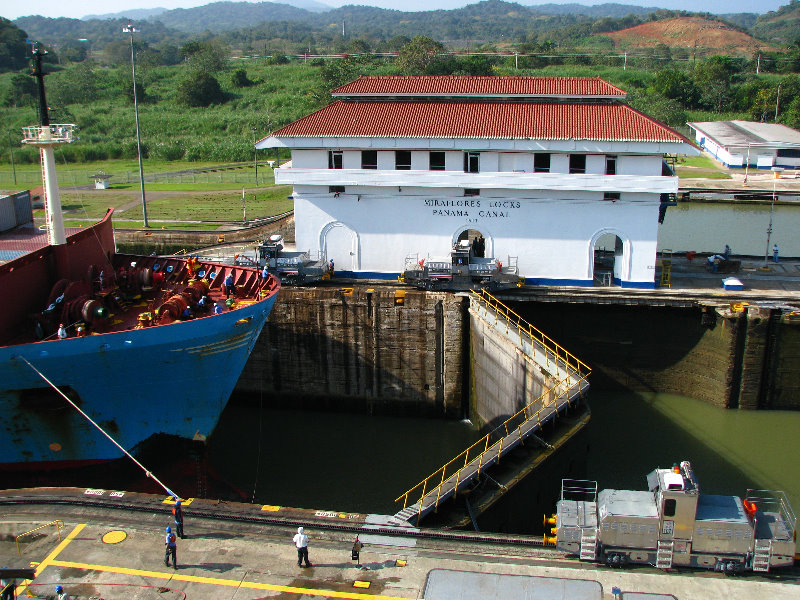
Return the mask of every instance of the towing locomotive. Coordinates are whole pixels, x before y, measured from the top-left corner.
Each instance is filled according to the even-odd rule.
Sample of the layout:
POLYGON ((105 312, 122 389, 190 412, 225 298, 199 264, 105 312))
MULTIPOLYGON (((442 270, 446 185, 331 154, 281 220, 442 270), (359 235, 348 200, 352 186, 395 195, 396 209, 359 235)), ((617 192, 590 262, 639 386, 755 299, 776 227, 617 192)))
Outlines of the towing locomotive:
POLYGON ((516 257, 509 257, 506 266, 498 259, 484 257, 482 250, 477 255, 470 240, 464 239, 455 244, 451 250, 449 259, 424 258, 420 260, 417 256, 407 257, 405 269, 399 279, 403 282, 425 290, 446 290, 453 291, 485 288, 491 292, 523 286, 524 280, 518 276, 516 257))
POLYGON ((596 481, 562 479, 562 490, 556 514, 545 518, 545 524, 556 525, 544 542, 554 544, 556 548, 579 556, 580 560, 603 562, 612 566, 623 566, 628 563, 650 564, 661 569, 683 566, 711 569, 730 574, 746 571, 767 572, 774 568, 792 566, 795 557, 797 519, 783 491, 749 490, 744 499, 734 496, 704 495, 700 493, 700 486, 689 462, 685 461, 669 469, 656 469, 647 475, 648 491, 606 489, 599 492, 596 481))

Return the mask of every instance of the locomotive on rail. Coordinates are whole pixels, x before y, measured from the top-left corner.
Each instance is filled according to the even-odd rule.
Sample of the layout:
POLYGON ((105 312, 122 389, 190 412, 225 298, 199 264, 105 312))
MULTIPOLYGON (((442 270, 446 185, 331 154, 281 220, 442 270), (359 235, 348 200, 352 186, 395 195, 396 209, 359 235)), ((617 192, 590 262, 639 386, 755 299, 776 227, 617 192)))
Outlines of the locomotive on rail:
POLYGON ((647 475, 648 491, 604 489, 598 493, 596 481, 564 480, 556 514, 545 518, 545 524, 556 525, 544 542, 555 544, 556 548, 579 556, 580 560, 602 562, 615 567, 629 563, 650 564, 661 569, 683 566, 711 569, 730 574, 747 571, 767 572, 774 568, 791 566, 795 560, 797 519, 784 493, 780 491, 748 490, 746 497, 700 494, 700 486, 689 462, 685 461, 669 469, 656 469, 647 475))
POLYGON ((483 250, 475 251, 473 242, 466 239, 456 243, 450 251, 450 257, 446 259, 426 258, 420 259, 416 256, 407 257, 405 269, 400 277, 400 281, 425 290, 444 290, 453 291, 485 288, 491 292, 523 286, 524 280, 518 274, 516 257, 509 257, 506 266, 498 259, 483 256, 483 250))

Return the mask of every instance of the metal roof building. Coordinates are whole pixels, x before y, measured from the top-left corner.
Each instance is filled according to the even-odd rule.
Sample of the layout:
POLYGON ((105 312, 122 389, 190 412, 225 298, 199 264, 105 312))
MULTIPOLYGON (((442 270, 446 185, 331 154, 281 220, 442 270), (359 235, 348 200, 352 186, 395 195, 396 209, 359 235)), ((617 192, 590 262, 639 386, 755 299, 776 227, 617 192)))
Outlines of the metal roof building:
POLYGON ((692 122, 687 125, 694 131, 696 142, 726 166, 733 168, 742 168, 746 166, 769 169, 774 166, 793 169, 800 167, 800 132, 782 124, 733 120, 735 121, 692 122))

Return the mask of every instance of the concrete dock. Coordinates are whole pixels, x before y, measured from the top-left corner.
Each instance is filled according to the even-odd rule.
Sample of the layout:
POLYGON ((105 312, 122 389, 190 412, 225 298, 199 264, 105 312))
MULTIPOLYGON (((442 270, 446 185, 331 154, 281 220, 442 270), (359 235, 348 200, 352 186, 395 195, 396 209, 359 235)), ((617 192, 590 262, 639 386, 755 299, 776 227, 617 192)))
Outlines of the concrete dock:
POLYGON ((384 525, 386 517, 190 499, 184 501, 186 539, 178 539, 178 569, 164 565, 164 529, 172 523, 170 498, 143 494, 66 488, 0 492, 0 555, 3 567, 36 567, 36 578, 30 585, 17 581, 18 597, 54 598, 56 585, 62 585, 72 599, 216 599, 304 598, 469 600, 483 598, 547 600, 658 599, 674 597, 679 600, 711 598, 780 600, 800 597, 800 570, 731 577, 707 571, 673 570, 664 573, 650 567, 619 570, 585 563, 541 546, 539 538, 462 532, 421 532, 409 528, 391 529, 384 525), (299 568, 292 537, 300 524, 310 537, 309 552, 312 568, 299 568), (365 543, 359 565, 351 559, 351 548, 356 535, 365 543))

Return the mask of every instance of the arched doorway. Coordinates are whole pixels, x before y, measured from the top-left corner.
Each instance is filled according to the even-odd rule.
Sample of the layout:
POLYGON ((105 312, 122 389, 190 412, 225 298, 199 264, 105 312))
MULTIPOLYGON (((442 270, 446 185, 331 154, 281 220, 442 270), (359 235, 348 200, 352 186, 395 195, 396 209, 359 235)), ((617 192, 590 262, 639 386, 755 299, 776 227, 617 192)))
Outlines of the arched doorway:
POLYGON ((358 235, 353 229, 343 223, 337 221, 326 225, 323 229, 320 236, 320 246, 327 260, 333 260, 336 271, 354 271, 360 269, 360 257, 358 235))
POLYGON ((606 287, 618 284, 626 277, 629 271, 625 262, 627 241, 620 237, 618 232, 611 230, 604 230, 595 234, 591 242, 590 251, 590 276, 594 286, 601 286, 606 287))
POLYGON ((464 228, 456 237, 455 243, 457 244, 464 240, 469 240, 471 243, 470 256, 478 258, 483 258, 491 256, 491 252, 487 253, 487 238, 480 230, 469 228, 464 228))

